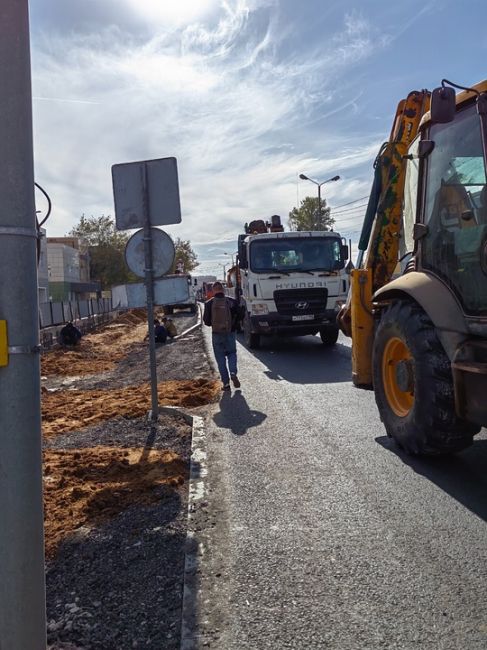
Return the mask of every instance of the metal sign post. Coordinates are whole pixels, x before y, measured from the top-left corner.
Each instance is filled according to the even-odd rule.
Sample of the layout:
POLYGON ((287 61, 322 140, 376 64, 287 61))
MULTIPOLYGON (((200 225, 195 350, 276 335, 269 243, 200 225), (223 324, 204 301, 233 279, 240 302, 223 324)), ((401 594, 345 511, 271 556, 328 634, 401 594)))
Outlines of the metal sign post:
MULTIPOLYGON (((144 272, 147 302, 147 313, 149 333, 150 375, 151 383, 151 407, 150 417, 153 422, 158 419, 157 371, 155 345, 154 310, 154 263, 152 226, 179 223, 181 218, 176 158, 163 158, 154 160, 120 164, 112 166, 112 173, 117 230, 125 230, 139 227, 143 227, 144 261, 144 272)), ((169 260, 170 254, 162 255, 166 260, 160 260, 162 251, 157 250, 159 254, 156 266, 159 270, 164 268, 164 262, 169 262, 164 272, 168 272, 173 262, 173 258, 169 260)), ((130 269, 136 272, 137 265, 130 269)), ((126 261, 130 258, 126 250, 126 261)), ((137 246, 135 241, 135 251, 137 246)))
POLYGON ((149 345, 150 367, 151 389, 151 406, 150 419, 155 422, 158 417, 157 365, 156 363, 155 340, 154 313, 153 267, 152 241, 149 208, 149 193, 147 173, 146 167, 144 166, 143 180, 145 221, 144 222, 144 234, 145 272, 145 280, 147 300, 147 316, 149 332, 149 345))

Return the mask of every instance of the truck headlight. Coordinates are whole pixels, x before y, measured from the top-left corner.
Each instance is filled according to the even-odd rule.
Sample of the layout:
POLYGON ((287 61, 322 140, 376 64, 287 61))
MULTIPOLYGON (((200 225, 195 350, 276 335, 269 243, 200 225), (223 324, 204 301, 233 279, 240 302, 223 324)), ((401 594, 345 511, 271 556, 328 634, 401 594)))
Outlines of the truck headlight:
POLYGON ((260 315, 267 314, 270 312, 266 303, 252 303, 251 308, 251 313, 254 315, 260 315))

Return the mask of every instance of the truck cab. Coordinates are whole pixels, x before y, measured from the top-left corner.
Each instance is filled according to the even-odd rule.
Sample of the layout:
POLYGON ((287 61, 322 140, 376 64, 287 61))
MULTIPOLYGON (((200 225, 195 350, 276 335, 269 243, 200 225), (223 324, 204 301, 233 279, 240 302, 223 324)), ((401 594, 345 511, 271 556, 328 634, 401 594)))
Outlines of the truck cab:
POLYGON ((348 248, 337 232, 286 232, 282 230, 271 232, 251 232, 239 236, 240 301, 246 307, 243 325, 245 343, 251 348, 259 347, 261 336, 277 335, 282 336, 299 336, 320 334, 324 344, 333 345, 338 338, 337 313, 347 297, 349 276, 345 269, 348 256, 348 248))

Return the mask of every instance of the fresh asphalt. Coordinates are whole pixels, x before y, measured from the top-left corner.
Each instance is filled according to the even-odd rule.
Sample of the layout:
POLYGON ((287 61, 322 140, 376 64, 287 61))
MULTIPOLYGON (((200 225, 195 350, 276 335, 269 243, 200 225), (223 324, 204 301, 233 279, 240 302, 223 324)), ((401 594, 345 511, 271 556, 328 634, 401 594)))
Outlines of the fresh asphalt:
POLYGON ((373 392, 355 389, 351 383, 350 343, 342 337, 333 349, 324 348, 318 337, 266 342, 260 351, 250 352, 240 343, 238 347, 241 390, 223 395, 207 424, 208 469, 208 501, 200 529, 201 562, 198 568, 199 590, 194 647, 224 650, 337 649, 416 648, 438 650, 487 648, 487 436, 484 430, 470 449, 450 459, 415 459, 404 455, 387 436, 377 413, 373 392))

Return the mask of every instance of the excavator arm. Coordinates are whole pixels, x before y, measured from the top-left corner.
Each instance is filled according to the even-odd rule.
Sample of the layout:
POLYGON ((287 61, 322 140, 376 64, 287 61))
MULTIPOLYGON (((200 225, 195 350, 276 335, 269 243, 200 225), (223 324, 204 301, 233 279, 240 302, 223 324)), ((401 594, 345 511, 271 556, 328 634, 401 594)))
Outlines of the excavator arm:
POLYGON ((406 154, 409 146, 418 133, 421 120, 430 107, 430 91, 423 90, 412 92, 398 104, 389 140, 383 144, 374 164, 375 175, 359 242, 359 256, 356 269, 352 271, 348 300, 338 315, 338 323, 343 333, 352 337, 352 374, 354 384, 365 387, 372 386, 373 307, 372 298, 374 293, 390 281, 398 262, 399 241, 402 228, 402 213, 406 168, 406 154))

